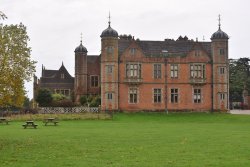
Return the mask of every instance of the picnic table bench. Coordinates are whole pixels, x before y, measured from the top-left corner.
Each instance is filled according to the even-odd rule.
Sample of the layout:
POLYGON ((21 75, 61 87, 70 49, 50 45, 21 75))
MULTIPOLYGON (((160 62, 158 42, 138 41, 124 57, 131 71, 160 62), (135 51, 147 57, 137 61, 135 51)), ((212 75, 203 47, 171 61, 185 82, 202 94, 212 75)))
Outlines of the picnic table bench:
POLYGON ((3 117, 0 117, 0 123, 4 123, 8 124, 9 122, 10 121, 3 117))
POLYGON ((46 127, 48 124, 51 124, 55 126, 58 124, 56 123, 60 123, 54 118, 45 118, 47 119, 43 119, 45 120, 43 121, 46 127))
POLYGON ((33 122, 35 121, 26 121, 26 124, 21 125, 26 129, 28 127, 32 127, 36 129, 36 128, 38 125, 33 122))

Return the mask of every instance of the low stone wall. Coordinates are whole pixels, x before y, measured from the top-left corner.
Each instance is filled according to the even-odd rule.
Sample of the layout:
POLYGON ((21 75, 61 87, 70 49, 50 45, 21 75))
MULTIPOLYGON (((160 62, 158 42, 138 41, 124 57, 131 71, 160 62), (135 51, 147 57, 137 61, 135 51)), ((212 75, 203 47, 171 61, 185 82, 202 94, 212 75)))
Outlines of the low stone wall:
POLYGON ((42 107, 40 108, 39 108, 38 112, 42 114, 56 113, 60 114, 61 112, 61 114, 66 113, 64 114, 69 113, 86 113, 84 112, 96 113, 100 112, 100 111, 99 107, 42 107))

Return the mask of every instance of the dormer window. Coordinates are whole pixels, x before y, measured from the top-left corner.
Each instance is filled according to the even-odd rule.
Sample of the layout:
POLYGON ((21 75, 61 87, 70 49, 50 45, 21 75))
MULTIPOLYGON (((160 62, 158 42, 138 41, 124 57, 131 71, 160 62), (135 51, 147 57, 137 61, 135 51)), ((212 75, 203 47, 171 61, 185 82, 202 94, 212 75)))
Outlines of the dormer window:
POLYGON ((162 54, 163 56, 167 56, 168 54, 168 50, 164 49, 166 50, 162 50, 162 54))
POLYGON ((195 50, 195 56, 200 56, 200 50, 195 50))
POLYGON ((136 48, 131 48, 130 50, 130 54, 133 55, 137 54, 136 53, 136 48))
POLYGON ((65 74, 61 73, 61 79, 64 79, 64 75, 65 74))

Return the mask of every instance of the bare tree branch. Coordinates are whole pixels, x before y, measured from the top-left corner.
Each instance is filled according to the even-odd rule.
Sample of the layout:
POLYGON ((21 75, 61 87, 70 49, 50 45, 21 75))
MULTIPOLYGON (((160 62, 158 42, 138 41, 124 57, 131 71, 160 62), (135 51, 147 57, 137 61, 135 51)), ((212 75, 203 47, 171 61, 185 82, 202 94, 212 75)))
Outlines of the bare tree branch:
POLYGON ((0 11, 0 19, 5 20, 3 19, 7 19, 7 17, 4 13, 0 11))

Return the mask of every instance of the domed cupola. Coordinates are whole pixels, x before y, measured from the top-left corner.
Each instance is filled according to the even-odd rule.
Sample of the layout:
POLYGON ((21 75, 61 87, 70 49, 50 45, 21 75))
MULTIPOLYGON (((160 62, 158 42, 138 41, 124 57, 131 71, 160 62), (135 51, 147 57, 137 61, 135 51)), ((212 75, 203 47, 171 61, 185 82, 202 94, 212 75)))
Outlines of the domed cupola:
POLYGON ((81 39, 80 45, 77 47, 76 48, 74 52, 76 53, 80 52, 87 53, 87 51, 86 46, 85 48, 82 44, 82 40, 81 39))
POLYGON ((217 31, 214 33, 213 34, 211 37, 211 40, 218 39, 229 39, 229 37, 226 33, 221 30, 220 17, 219 15, 219 27, 218 31, 217 31))
POLYGON ((103 31, 100 37, 102 38, 105 37, 118 37, 118 32, 112 28, 111 29, 110 22, 111 24, 110 19, 110 14, 109 17, 109 24, 108 28, 103 31))

